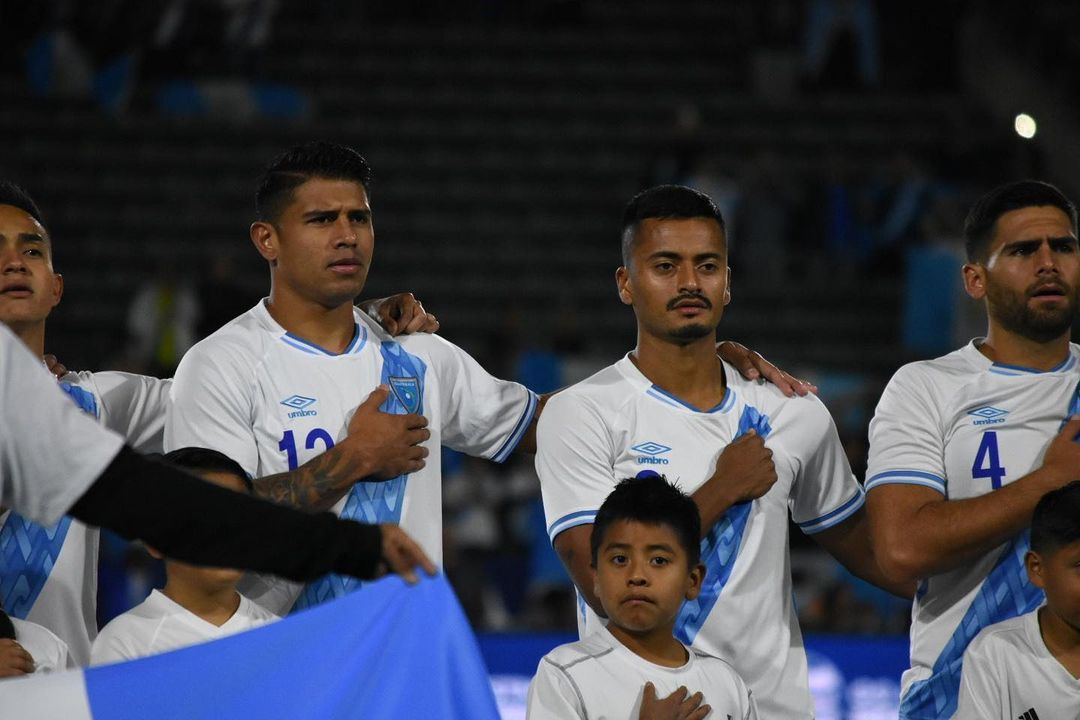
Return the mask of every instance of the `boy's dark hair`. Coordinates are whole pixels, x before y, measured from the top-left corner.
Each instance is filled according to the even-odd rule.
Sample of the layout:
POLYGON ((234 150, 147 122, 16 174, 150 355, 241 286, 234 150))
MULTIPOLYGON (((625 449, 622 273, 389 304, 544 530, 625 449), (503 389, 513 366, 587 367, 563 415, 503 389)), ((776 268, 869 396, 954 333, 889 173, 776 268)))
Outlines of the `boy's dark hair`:
POLYGON ((9 205, 18 208, 32 217, 44 227, 45 224, 40 209, 27 191, 20 186, 10 181, 0 181, 0 205, 9 205))
POLYGON ((17 640, 15 628, 7 613, 0 606, 0 639, 8 639, 17 640))
POLYGON ((1038 180, 1021 180, 998 186, 981 197, 972 207, 963 226, 963 237, 968 262, 985 262, 988 258, 989 250, 997 220, 1007 212, 1029 207, 1053 206, 1062 210, 1069 218, 1073 232, 1077 231, 1077 208, 1056 186, 1038 180))
POLYGON ((603 538, 609 526, 616 522, 627 520, 654 525, 665 525, 672 529, 687 555, 688 567, 694 567, 700 561, 700 517, 698 508, 690 497, 668 482, 665 477, 653 474, 621 480, 598 510, 594 522, 590 541, 592 562, 596 565, 603 538))
POLYGON ((215 450, 198 447, 187 447, 175 450, 164 455, 163 460, 173 465, 190 470, 206 472, 224 472, 238 476, 249 493, 254 493, 253 483, 245 471, 238 463, 222 453, 215 450))
POLYGON ((623 264, 628 266, 634 239, 638 224, 647 219, 682 219, 703 218, 715 220, 719 225, 721 231, 725 232, 725 223, 720 211, 713 201, 705 194, 688 187, 675 185, 660 185, 642 191, 633 197, 624 210, 622 225, 622 248, 623 264))
POLYGON ((291 200, 294 189, 314 178, 352 181, 361 185, 369 195, 373 177, 371 167, 361 155, 349 147, 324 141, 315 141, 292 147, 274 159, 259 178, 255 198, 256 216, 258 220, 271 223, 276 222, 291 200))
POLYGON ((1031 529, 1031 550, 1041 555, 1051 554, 1066 545, 1080 540, 1080 481, 1074 481, 1044 495, 1036 505, 1033 515, 1031 529))

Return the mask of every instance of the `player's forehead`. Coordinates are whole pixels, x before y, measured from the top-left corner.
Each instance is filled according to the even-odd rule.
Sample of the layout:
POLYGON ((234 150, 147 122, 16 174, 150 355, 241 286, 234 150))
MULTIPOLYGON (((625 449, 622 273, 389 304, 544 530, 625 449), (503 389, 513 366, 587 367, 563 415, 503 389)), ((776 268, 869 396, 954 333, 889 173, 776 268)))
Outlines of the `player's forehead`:
POLYGON ((720 225, 715 219, 703 217, 693 218, 648 218, 639 222, 633 230, 633 253, 635 257, 648 257, 657 253, 672 253, 680 255, 691 255, 711 253, 726 256, 726 238, 720 225))
POLYGON ((314 177, 307 180, 293 190, 289 204, 285 209, 285 213, 294 213, 298 215, 321 210, 371 210, 365 188, 361 183, 351 180, 314 177))
POLYGON ((1064 211, 1055 206, 1030 206, 1009 211, 1001 215, 996 221, 990 247, 991 255, 1009 243, 1076 236, 1069 217, 1064 211))
POLYGON ((47 245, 49 242, 49 236, 43 225, 27 212, 15 206, 0 203, 0 235, 9 241, 24 236, 39 236, 47 245))

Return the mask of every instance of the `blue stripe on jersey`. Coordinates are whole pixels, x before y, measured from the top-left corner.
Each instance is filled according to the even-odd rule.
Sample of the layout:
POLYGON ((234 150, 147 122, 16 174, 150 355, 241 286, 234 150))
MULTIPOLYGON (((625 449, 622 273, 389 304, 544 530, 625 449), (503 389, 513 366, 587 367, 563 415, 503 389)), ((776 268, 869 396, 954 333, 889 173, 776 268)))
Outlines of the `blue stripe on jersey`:
MULTIPOLYGON (((421 359, 407 352, 397 342, 383 342, 380 348, 383 360, 381 383, 390 386, 397 385, 379 409, 385 413, 401 415, 413 412, 424 414, 424 388, 426 365, 421 359), (416 396, 399 397, 399 388, 405 380, 415 380, 416 396), (402 399, 408 402, 411 407, 406 407, 402 399)), ((358 482, 353 485, 340 517, 370 523, 399 523, 409 474, 403 474, 389 480, 376 482, 358 482)), ((291 612, 314 606, 354 591, 362 584, 355 578, 331 574, 305 585, 291 612)))
POLYGON ((945 495, 946 485, 944 478, 930 473, 912 470, 897 470, 879 473, 866 481, 863 489, 867 491, 879 485, 890 484, 908 484, 923 485, 937 490, 945 495))
POLYGON ((709 414, 720 412, 726 412, 734 406, 735 402, 735 392, 729 387, 725 388, 725 394, 720 403, 708 410, 702 411, 656 385, 652 385, 646 392, 646 394, 675 406, 685 408, 697 412, 703 412, 709 414))
POLYGON ((1067 423, 1069 418, 1080 413, 1080 384, 1078 384, 1076 389, 1074 392, 1069 404, 1066 417, 1062 422, 1062 427, 1067 423))
POLYGON ((900 716, 901 720, 947 720, 956 712, 963 654, 973 638, 985 627, 1035 610, 1044 601, 1044 593, 1029 582, 1023 560, 1030 543, 1030 531, 1025 531, 1008 545, 984 581, 964 616, 933 666, 931 676, 912 685, 901 701, 900 716))
MULTIPOLYGON (((65 517, 52 526, 46 528, 11 511, 0 530, 0 555, 3 571, 0 575, 0 602, 10 615, 22 619, 26 618, 47 581, 61 551, 72 521, 70 517, 65 517)), ((98 418, 100 413, 96 398, 92 392, 68 382, 60 382, 59 386, 84 412, 98 418)))
POLYGON ((1041 374, 1051 372, 1056 372, 1069 369, 1076 360, 1070 353, 1062 362, 1050 369, 1045 371, 1029 367, 997 362, 993 363, 991 371, 997 370, 1008 371, 1016 371, 1016 373, 1000 373, 1003 374, 1041 374))
MULTIPOLYGON (((674 635, 687 645, 691 644, 715 605, 732 572, 754 501, 748 501, 731 506, 713 526, 702 541, 701 560, 707 569, 703 586, 697 598, 683 603, 675 623, 674 635)), ((772 431, 768 418, 752 406, 745 406, 739 421, 739 427, 735 439, 753 430, 764 439, 772 431)))
POLYGON ((804 533, 809 535, 820 532, 843 522, 856 512, 865 503, 865 495, 862 488, 858 488, 854 496, 834 510, 816 519, 797 524, 804 533))
POLYGON ((538 397, 534 392, 528 391, 528 398, 525 409, 511 433, 491 459, 495 462, 501 463, 506 461, 520 442, 531 424, 538 405, 538 397))
POLYGON ((597 510, 586 510, 584 511, 579 511, 566 515, 552 523, 548 530, 549 537, 553 543, 557 535, 566 530, 579 525, 590 524, 594 522, 597 510))
MULTIPOLYGON (((308 353, 313 354, 333 357, 339 355, 328 350, 293 333, 287 332, 279 338, 290 346, 308 353)), ((366 344, 367 334, 366 328, 362 329, 358 324, 354 322, 354 335, 341 355, 357 352, 366 344)))

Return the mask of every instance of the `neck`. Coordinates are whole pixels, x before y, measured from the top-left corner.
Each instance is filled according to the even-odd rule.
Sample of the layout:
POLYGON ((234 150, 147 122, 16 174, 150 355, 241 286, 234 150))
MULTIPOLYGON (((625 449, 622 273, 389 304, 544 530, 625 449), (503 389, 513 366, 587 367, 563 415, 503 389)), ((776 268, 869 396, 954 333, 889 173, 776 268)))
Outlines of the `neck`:
POLYGON ((714 407, 723 400, 726 387, 720 361, 716 353, 714 337, 710 335, 685 345, 647 335, 639 331, 637 346, 630 356, 637 368, 654 384, 699 409, 704 410, 714 407))
POLYGON ((238 610, 240 603, 240 595, 231 584, 209 589, 169 579, 162 592, 175 602, 209 623, 220 626, 229 620, 238 610))
POLYGON ((45 321, 36 321, 25 323, 14 323, 8 324, 9 329, 22 341, 37 358, 42 358, 44 354, 45 321))
POLYGON ((1073 626, 1051 610, 1047 605, 1038 610, 1038 615, 1040 634, 1050 653, 1075 677, 1080 677, 1080 628, 1073 626))
POLYGON ((355 332, 352 302, 347 300, 333 307, 327 307, 317 303, 302 299, 274 284, 271 290, 267 308, 272 318, 287 331, 332 352, 339 353, 344 351, 352 340, 355 332))
POLYGON ((1062 335, 1047 342, 1041 342, 1024 337, 1011 332, 991 321, 986 338, 979 350, 987 357, 995 362, 1042 370, 1049 370, 1064 361, 1069 352, 1070 331, 1066 330, 1062 335))
POLYGON ((672 636, 673 626, 669 624, 659 626, 647 631, 638 632, 625 629, 616 625, 612 622, 608 624, 608 629, 615 638, 635 654, 652 663, 666 667, 680 667, 686 664, 689 658, 685 647, 672 636))

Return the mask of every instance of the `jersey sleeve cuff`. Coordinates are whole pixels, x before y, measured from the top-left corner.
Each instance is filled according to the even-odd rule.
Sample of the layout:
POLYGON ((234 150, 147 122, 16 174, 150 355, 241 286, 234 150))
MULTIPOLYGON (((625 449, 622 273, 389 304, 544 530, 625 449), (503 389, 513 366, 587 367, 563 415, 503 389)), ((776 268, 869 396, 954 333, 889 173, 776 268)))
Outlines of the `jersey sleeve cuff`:
POLYGON ((946 491, 946 483, 943 477, 927 472, 912 470, 897 470, 879 473, 867 479, 864 490, 869 491, 877 486, 891 484, 902 484, 919 485, 931 488, 945 495, 946 491))
POLYGON ((812 520, 797 523, 804 534, 811 535, 825 530, 841 523, 853 515, 865 503, 865 494, 862 488, 858 488, 855 494, 840 506, 826 514, 812 520))
POLYGON ((550 525, 548 529, 549 539, 553 542, 556 537, 564 531, 580 525, 591 524, 594 522, 597 512, 596 510, 585 510, 567 514, 550 525))
POLYGON ((525 410, 510 434, 491 459, 495 462, 502 463, 506 461, 520 442, 535 416, 538 405, 538 395, 530 390, 527 390, 528 396, 525 410))

